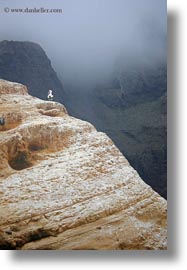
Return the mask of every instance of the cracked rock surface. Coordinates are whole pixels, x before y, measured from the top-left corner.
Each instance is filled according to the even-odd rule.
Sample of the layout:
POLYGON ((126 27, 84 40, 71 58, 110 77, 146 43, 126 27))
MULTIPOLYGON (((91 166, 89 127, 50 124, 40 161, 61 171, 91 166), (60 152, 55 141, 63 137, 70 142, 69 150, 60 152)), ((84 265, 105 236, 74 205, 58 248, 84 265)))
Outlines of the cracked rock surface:
POLYGON ((29 95, 25 86, 16 83, 0 80, 0 117, 5 117, 5 125, 0 127, 0 249, 59 249, 74 250, 87 249, 91 250, 114 249, 167 249, 167 201, 152 190, 139 176, 109 138, 103 133, 99 132, 89 123, 69 116, 65 108, 62 104, 40 100, 29 95))

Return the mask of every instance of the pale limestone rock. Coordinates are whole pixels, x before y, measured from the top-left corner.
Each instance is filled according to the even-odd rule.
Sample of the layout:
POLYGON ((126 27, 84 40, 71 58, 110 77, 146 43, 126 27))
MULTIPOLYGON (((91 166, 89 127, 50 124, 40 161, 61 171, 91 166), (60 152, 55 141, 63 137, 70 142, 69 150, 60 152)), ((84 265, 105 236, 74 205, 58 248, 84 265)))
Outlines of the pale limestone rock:
POLYGON ((46 110, 46 111, 42 109, 39 109, 39 112, 44 115, 51 116, 58 116, 60 113, 61 112, 57 109, 46 110))
POLYGON ((5 128, 0 130, 0 245, 1 249, 167 249, 167 220, 166 216, 167 208, 166 201, 155 192, 139 177, 138 173, 134 170, 109 138, 103 133, 99 132, 89 123, 70 117, 63 105, 55 102, 46 102, 28 95, 26 87, 21 85, 0 80, 0 117, 3 113, 7 120, 5 128), (58 111, 57 117, 53 112, 50 116, 50 111, 58 111))

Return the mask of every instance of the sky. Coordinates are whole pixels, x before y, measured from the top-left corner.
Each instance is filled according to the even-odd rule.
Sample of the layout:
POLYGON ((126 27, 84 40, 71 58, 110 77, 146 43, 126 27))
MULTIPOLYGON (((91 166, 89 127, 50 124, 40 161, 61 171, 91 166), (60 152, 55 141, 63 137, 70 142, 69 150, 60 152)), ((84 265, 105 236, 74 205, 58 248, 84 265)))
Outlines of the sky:
POLYGON ((121 59, 128 64, 134 59, 138 62, 142 59, 146 59, 153 62, 166 57, 167 8, 166 0, 0 0, 0 40, 32 41, 40 44, 51 60, 53 66, 61 78, 72 80, 78 78, 82 79, 100 76, 111 73, 117 61, 121 59), (23 9, 28 8, 62 9, 63 13, 14 13, 9 10, 19 8, 23 9))

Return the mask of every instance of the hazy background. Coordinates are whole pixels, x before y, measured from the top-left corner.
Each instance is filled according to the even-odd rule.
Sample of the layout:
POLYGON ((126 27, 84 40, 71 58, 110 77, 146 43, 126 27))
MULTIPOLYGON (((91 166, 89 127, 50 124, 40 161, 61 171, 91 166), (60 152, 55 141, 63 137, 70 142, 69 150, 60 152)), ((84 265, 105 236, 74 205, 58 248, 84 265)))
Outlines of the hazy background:
POLYGON ((80 84, 88 84, 93 83, 113 72, 115 65, 121 61, 127 65, 134 61, 146 61, 152 63, 160 60, 166 57, 166 0, 52 0, 34 0, 30 1, 26 0, 0 0, 0 40, 9 40, 32 41, 40 44, 46 52, 59 76, 63 81, 66 86, 67 83, 80 84), (63 13, 43 14, 5 13, 3 9, 6 7, 11 8, 59 8, 63 9, 63 13))
POLYGON ((56 101, 63 103, 66 107, 69 114, 80 119, 88 121, 94 125, 96 129, 108 135, 144 180, 163 196, 167 198, 167 58, 167 2, 163 0, 50 0, 10 0, 0 0, 0 40, 30 41, 40 44, 49 58, 62 83, 63 87, 50 66, 46 65, 47 61, 40 57, 41 49, 39 54, 27 43, 2 42, 0 50, 0 76, 9 80, 18 81, 27 85, 32 95, 45 99, 48 89, 53 89, 56 101), (6 13, 3 8, 29 8, 62 9, 64 13, 6 13), (34 60, 34 68, 28 65, 34 60), (17 64, 11 66, 12 61, 17 64), (15 52, 15 56, 11 52, 15 52))

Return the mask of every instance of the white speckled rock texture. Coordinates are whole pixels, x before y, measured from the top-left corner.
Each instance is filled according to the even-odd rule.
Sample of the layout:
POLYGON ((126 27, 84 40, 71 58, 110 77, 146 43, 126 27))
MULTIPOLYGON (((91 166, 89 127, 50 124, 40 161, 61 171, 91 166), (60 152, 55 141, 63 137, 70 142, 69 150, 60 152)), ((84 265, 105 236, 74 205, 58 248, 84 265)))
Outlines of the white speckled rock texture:
POLYGON ((148 186, 139 176, 109 138, 103 133, 97 131, 91 124, 74 118, 68 115, 64 106, 58 103, 40 100, 29 95, 25 86, 16 83, 0 80, 0 117, 5 117, 5 125, 0 127, 0 249, 43 249, 88 250, 149 249, 154 250, 167 249, 167 202, 148 186))

